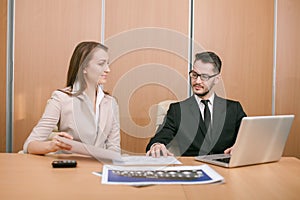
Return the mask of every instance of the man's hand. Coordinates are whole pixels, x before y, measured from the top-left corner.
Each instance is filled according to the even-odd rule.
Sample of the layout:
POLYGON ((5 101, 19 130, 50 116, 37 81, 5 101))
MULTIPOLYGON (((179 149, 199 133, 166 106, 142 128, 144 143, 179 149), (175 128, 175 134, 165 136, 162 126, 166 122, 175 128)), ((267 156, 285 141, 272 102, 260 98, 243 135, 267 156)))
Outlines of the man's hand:
POLYGON ((224 154, 231 154, 234 147, 233 145, 232 147, 228 148, 225 150, 224 149, 224 154))
POLYGON ((149 151, 146 154, 146 156, 150 156, 155 157, 157 158, 161 156, 161 154, 165 157, 170 156, 174 156, 174 154, 168 151, 165 145, 160 143, 154 143, 151 147, 149 151))

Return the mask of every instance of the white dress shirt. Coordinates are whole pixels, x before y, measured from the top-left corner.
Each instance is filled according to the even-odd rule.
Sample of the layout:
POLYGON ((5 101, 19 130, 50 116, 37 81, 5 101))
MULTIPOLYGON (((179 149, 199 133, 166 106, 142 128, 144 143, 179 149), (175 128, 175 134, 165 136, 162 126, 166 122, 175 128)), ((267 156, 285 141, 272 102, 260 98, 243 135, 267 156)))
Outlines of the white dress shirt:
MULTIPOLYGON (((204 121, 204 111, 205 105, 200 101, 202 100, 206 100, 204 99, 203 99, 199 97, 196 95, 194 95, 199 107, 201 114, 201 115, 204 121)), ((213 93, 207 100, 209 100, 208 106, 211 114, 211 121, 212 123, 213 115, 213 105, 215 94, 213 93)))

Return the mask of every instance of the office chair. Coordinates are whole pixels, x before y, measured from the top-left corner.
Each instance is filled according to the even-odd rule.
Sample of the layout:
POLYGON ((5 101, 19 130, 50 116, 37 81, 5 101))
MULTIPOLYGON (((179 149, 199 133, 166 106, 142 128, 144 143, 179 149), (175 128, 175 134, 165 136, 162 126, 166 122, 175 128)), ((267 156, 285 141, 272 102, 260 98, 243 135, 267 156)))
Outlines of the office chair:
POLYGON ((156 124, 156 130, 158 129, 159 125, 161 125, 163 122, 164 118, 167 113, 170 104, 173 103, 177 102, 177 100, 167 100, 159 102, 157 106, 156 122, 155 126, 156 124))

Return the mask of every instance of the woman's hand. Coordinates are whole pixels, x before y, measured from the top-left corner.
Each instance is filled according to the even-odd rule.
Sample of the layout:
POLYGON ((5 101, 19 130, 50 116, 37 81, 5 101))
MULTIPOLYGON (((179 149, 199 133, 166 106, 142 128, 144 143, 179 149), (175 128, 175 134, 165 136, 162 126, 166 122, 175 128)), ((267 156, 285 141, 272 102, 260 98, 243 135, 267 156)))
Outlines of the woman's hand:
POLYGON ((54 152, 60 150, 71 150, 72 146, 63 142, 58 139, 60 138, 56 136, 58 136, 67 138, 73 140, 73 137, 69 134, 65 132, 54 132, 56 133, 52 133, 52 137, 49 139, 51 139, 48 144, 49 153, 50 152, 54 152))
POLYGON ((55 152, 59 150, 71 150, 72 148, 72 146, 60 141, 58 136, 63 137, 70 139, 73 139, 73 137, 69 134, 65 132, 53 132, 49 137, 47 141, 36 141, 38 140, 33 141, 28 144, 27 152, 33 154, 46 154, 51 152, 55 152))

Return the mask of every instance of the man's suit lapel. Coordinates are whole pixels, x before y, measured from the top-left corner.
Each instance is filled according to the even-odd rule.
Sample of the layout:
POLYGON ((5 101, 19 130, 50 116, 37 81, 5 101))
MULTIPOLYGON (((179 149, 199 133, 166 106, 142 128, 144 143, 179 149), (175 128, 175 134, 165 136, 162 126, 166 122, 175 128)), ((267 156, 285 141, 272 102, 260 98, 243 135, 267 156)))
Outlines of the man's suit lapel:
POLYGON ((205 155, 210 153, 219 139, 224 125, 226 114, 226 100, 223 99, 215 95, 213 109, 213 115, 212 128, 210 129, 209 130, 205 136, 204 140, 200 148, 199 155, 205 155))
POLYGON ((180 116, 176 115, 174 119, 175 121, 176 117, 180 117, 178 120, 179 125, 178 130, 172 142, 167 145, 175 155, 180 155, 186 151, 194 141, 197 135, 200 116, 200 114, 199 116, 200 111, 194 96, 193 96, 182 102, 178 103, 180 116))
POLYGON ((222 132, 223 128, 225 122, 226 114, 227 107, 226 100, 225 100, 221 98, 216 95, 214 100, 213 115, 213 132, 218 134, 219 137, 221 133, 222 132))
POLYGON ((203 120, 203 118, 200 111, 199 106, 194 96, 192 96, 193 100, 192 98, 189 102, 189 108, 192 114, 192 118, 195 119, 197 119, 197 123, 194 123, 198 126, 197 127, 196 126, 197 130, 199 125, 201 132, 202 135, 203 133, 203 137, 206 133, 206 129, 205 124, 203 120))

